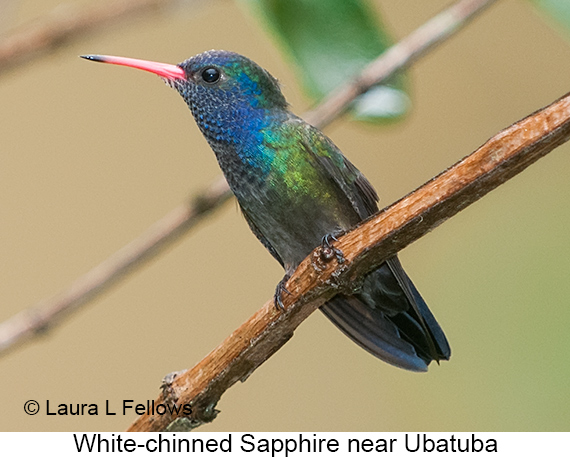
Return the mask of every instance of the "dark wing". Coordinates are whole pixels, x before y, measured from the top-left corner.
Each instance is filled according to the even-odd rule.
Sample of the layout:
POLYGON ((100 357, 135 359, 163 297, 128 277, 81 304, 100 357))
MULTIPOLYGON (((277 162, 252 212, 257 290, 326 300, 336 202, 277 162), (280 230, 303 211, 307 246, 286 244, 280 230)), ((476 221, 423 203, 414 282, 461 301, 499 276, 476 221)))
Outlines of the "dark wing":
MULTIPOLYGON (((415 371, 425 371, 432 360, 447 360, 450 356, 450 350, 446 337, 421 296, 403 269, 397 257, 394 256, 368 275, 359 294, 336 297, 320 308, 327 317, 355 342, 376 356, 396 366, 415 371)), ((378 196, 370 183, 362 174, 323 133, 311 127, 307 131, 305 148, 315 154, 317 161, 349 200, 361 220, 366 218, 377 212, 378 196)))
MULTIPOLYGON (((333 179, 333 180, 343 194, 347 197, 355 211, 362 220, 377 212, 378 195, 373 187, 363 174, 346 158, 334 143, 319 130, 311 126, 307 129, 298 129, 306 133, 303 139, 306 151, 311 154, 316 158, 316 164, 322 167, 325 175, 333 179)), ((298 122, 305 122, 299 119, 298 122)))

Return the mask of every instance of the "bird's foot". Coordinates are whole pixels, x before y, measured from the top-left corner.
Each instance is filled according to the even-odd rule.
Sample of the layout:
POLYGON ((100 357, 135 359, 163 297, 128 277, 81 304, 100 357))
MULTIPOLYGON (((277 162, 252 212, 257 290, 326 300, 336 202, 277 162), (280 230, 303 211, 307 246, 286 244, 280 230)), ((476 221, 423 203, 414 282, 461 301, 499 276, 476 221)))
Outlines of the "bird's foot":
POLYGON ((342 251, 332 245, 332 241, 339 241, 334 234, 328 234, 323 237, 322 241, 321 250, 321 257, 324 262, 330 262, 334 256, 336 259, 339 264, 343 264, 346 260, 342 251))
POLYGON ((290 273, 286 273, 282 279, 277 285, 275 290, 274 299, 274 304, 277 309, 283 312, 285 308, 282 301, 282 296, 284 292, 291 296, 291 292, 286 288, 286 282, 290 279, 291 275, 290 273))

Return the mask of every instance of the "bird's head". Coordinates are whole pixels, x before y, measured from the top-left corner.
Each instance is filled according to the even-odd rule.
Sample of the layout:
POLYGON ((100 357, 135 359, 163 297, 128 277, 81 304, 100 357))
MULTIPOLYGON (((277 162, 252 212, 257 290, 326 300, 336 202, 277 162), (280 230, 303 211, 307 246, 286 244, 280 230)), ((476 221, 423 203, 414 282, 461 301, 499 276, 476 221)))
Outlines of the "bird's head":
POLYGON ((98 55, 87 55, 81 57, 94 61, 137 68, 157 74, 180 93, 195 115, 203 111, 214 112, 234 111, 244 109, 258 108, 267 109, 285 109, 287 104, 276 79, 254 62, 243 56, 233 52, 212 50, 197 55, 177 65, 167 64, 128 58, 98 55))

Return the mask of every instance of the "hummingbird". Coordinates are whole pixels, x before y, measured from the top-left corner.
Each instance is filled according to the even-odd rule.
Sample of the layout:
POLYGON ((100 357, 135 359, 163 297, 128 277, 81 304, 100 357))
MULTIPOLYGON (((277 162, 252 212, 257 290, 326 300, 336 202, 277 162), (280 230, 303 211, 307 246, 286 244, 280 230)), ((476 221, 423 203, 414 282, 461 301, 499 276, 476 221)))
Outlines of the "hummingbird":
MULTIPOLYGON (((156 74, 180 94, 188 106, 200 130, 212 149, 227 181, 252 232, 285 270, 285 276, 275 290, 275 304, 280 307, 287 279, 306 256, 319 245, 328 246, 341 262, 343 254, 334 247, 335 236, 346 231, 378 211, 378 196, 371 184, 326 135, 291 112, 278 82, 270 73, 248 58, 230 51, 212 50, 197 55, 175 65, 122 57, 99 55, 80 56, 88 60, 136 68, 156 74)), ((450 347, 442 330, 395 254, 364 277, 361 285, 354 294, 338 294, 319 308, 339 329, 360 346, 378 358, 398 367, 413 371, 426 371, 431 361, 449 360, 450 347)))

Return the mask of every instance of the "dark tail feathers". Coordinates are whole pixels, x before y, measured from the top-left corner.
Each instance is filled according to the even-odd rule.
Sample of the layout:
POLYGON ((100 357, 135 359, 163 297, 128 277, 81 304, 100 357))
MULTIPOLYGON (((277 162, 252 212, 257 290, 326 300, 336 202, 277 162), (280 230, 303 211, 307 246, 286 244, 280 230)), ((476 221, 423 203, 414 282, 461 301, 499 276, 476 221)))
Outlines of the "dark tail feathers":
POLYGON ((442 330, 419 293, 401 266, 398 259, 394 257, 382 265, 365 279, 361 292, 351 296, 337 296, 321 307, 324 314, 341 330, 356 343, 377 357, 398 367, 414 371, 426 371, 431 360, 448 360, 450 356, 450 347, 442 330))

